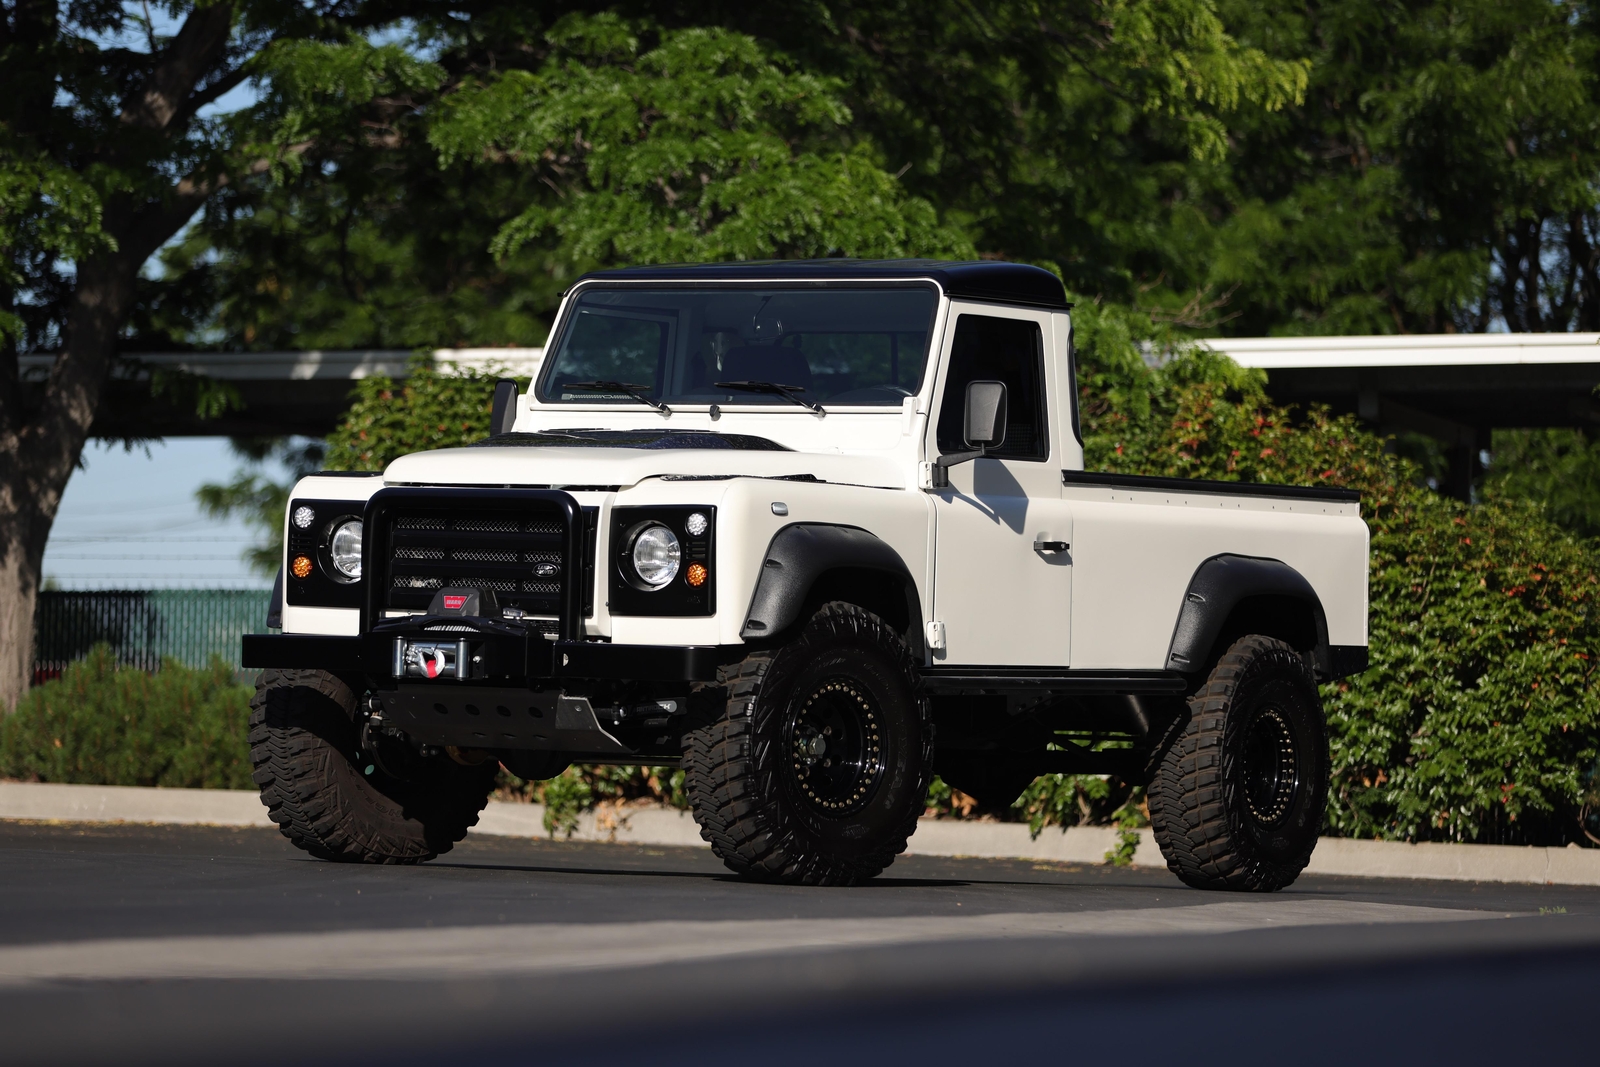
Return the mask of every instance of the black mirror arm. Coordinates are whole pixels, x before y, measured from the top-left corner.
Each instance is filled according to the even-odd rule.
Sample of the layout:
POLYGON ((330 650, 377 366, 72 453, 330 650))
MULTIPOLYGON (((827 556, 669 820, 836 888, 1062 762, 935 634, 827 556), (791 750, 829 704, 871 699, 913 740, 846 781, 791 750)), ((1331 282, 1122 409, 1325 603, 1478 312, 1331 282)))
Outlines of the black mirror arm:
POLYGON ((987 447, 980 447, 976 450, 939 456, 933 462, 933 470, 932 483, 934 488, 944 488, 949 486, 948 472, 949 468, 987 456, 989 451, 987 447))

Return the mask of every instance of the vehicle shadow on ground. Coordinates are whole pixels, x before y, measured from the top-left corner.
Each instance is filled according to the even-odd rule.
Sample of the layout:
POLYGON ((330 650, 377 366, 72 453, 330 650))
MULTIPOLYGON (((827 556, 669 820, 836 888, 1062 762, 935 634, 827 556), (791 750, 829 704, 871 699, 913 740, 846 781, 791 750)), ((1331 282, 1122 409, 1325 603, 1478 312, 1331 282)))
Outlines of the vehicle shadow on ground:
MULTIPOLYGON (((420 865, 430 869, 490 870, 520 873, 631 877, 636 878, 665 878, 772 887, 770 883, 761 883, 724 872, 681 871, 666 869, 631 869, 604 867, 432 860, 420 865)), ((887 878, 879 877, 849 888, 863 889, 926 888, 958 888, 976 884, 970 880, 943 878, 887 878)))

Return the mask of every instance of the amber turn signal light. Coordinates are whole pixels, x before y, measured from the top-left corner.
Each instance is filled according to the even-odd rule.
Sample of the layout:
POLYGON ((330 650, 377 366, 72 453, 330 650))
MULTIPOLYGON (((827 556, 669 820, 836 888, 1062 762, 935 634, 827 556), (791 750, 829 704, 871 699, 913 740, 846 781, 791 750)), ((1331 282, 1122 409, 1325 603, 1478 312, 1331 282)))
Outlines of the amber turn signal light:
POLYGON ((298 579, 306 579, 312 572, 312 560, 307 556, 301 555, 294 558, 290 567, 292 575, 298 579))
POLYGON ((691 587, 698 587, 704 584, 708 576, 707 568, 702 564, 697 562, 690 564, 686 572, 685 579, 691 587))

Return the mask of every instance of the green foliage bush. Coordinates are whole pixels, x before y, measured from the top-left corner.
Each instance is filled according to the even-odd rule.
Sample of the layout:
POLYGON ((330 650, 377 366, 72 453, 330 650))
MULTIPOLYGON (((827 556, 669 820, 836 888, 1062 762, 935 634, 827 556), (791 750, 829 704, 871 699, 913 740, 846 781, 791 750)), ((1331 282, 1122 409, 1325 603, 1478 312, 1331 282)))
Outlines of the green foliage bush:
POLYGON ((577 827, 579 814, 602 807, 617 810, 630 803, 644 801, 685 810, 689 805, 684 788, 685 774, 681 769, 669 767, 636 767, 599 765, 571 767, 555 778, 544 781, 524 781, 502 770, 496 793, 497 799, 545 804, 544 827, 553 835, 570 835, 577 827))
POLYGON ((252 789, 247 738, 249 686, 237 683, 230 668, 219 660, 206 669, 192 669, 170 660, 155 674, 118 665, 108 647, 101 644, 83 660, 68 666, 61 677, 31 689, 12 714, 0 722, 0 775, 27 780, 85 784, 252 789))
POLYGON ((1584 537, 1600 537, 1600 441, 1592 431, 1564 428, 1498 430, 1493 433, 1492 461, 1483 486, 1485 496, 1492 500, 1525 500, 1545 503, 1552 518, 1584 537))
POLYGON ((1354 421, 1317 410, 1299 413, 1271 404, 1258 377, 1204 352, 1184 352, 1157 369, 1146 368, 1133 342, 1163 340, 1114 312, 1088 307, 1079 312, 1085 440, 1091 469, 1273 483, 1345 485, 1363 490, 1362 511, 1372 533, 1369 624, 1372 665, 1365 673, 1323 690, 1332 734, 1334 777, 1327 831, 1338 835, 1395 839, 1557 844, 1579 839, 1585 775, 1600 753, 1600 698, 1593 673, 1600 646, 1600 550, 1566 530, 1539 504, 1499 498, 1469 507, 1423 488, 1417 470, 1354 421))
MULTIPOLYGON (((470 445, 488 436, 496 375, 450 367, 437 367, 424 357, 414 359, 410 376, 398 383, 387 376, 372 376, 358 382, 351 408, 327 441, 326 468, 333 470, 382 470, 393 460, 413 452, 470 445)), ((529 379, 519 378, 519 388, 526 390, 529 379)))
POLYGON ((1335 731, 1335 786, 1329 814, 1332 829, 1352 836, 1561 844, 1578 837, 1584 772, 1594 764, 1600 732, 1600 705, 1593 672, 1600 647, 1600 597, 1595 546, 1563 531, 1538 506, 1522 502, 1492 503, 1470 508, 1417 491, 1373 522, 1371 670, 1329 693, 1330 722, 1335 731))

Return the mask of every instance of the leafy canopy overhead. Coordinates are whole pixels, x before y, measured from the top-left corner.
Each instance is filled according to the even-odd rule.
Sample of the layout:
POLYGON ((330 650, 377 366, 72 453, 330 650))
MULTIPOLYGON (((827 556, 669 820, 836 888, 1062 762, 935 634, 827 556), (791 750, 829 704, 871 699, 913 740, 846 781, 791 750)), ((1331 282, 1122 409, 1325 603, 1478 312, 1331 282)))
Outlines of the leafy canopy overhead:
POLYGON ((427 133, 444 166, 473 155, 532 169, 555 194, 531 204, 501 229, 490 246, 500 256, 549 235, 569 263, 643 263, 765 258, 972 256, 975 250, 960 231, 940 225, 931 204, 905 195, 895 178, 882 169, 870 146, 844 137, 852 114, 840 100, 837 81, 805 73, 767 55, 751 37, 712 27, 664 31, 654 47, 646 48, 634 28, 615 16, 563 18, 546 36, 550 53, 537 70, 514 70, 466 80, 445 96, 427 133))
MULTIPOLYGON (((1188 328, 1238 334, 1600 328, 1600 109, 1596 13, 1584 0, 1439 0, 1392 6, 1360 0, 1058 0, 973 6, 963 2, 758 5, 712 1, 690 4, 540 5, 364 5, 319 23, 304 11, 264 36, 265 14, 240 6, 238 42, 271 40, 240 77, 256 77, 261 101, 211 129, 264 168, 219 186, 187 243, 165 254, 165 278, 147 285, 135 329, 152 344, 192 341, 247 347, 540 343, 557 295, 579 270, 656 259, 825 254, 978 253, 1056 265, 1072 288, 1188 328)), ((41 268, 96 240, 93 203, 63 187, 52 225, 14 225, 9 239, 41 268)), ((58 176, 104 196, 83 159, 58 176)))
POLYGON ((217 197, 185 246, 166 255, 173 286, 190 284, 148 322, 154 337, 214 336, 244 347, 540 344, 557 296, 576 274, 591 268, 661 260, 813 256, 990 255, 1058 263, 1078 288, 1124 292, 1136 287, 1126 253, 1146 243, 1174 178, 1227 152, 1229 128, 1245 114, 1292 105, 1307 83, 1304 58, 1276 59, 1230 39, 1210 0, 997 4, 979 13, 963 2, 922 5, 619 5, 595 15, 584 5, 483 4, 463 19, 424 4, 409 23, 402 50, 359 41, 294 43, 263 62, 262 142, 281 164, 217 197))

